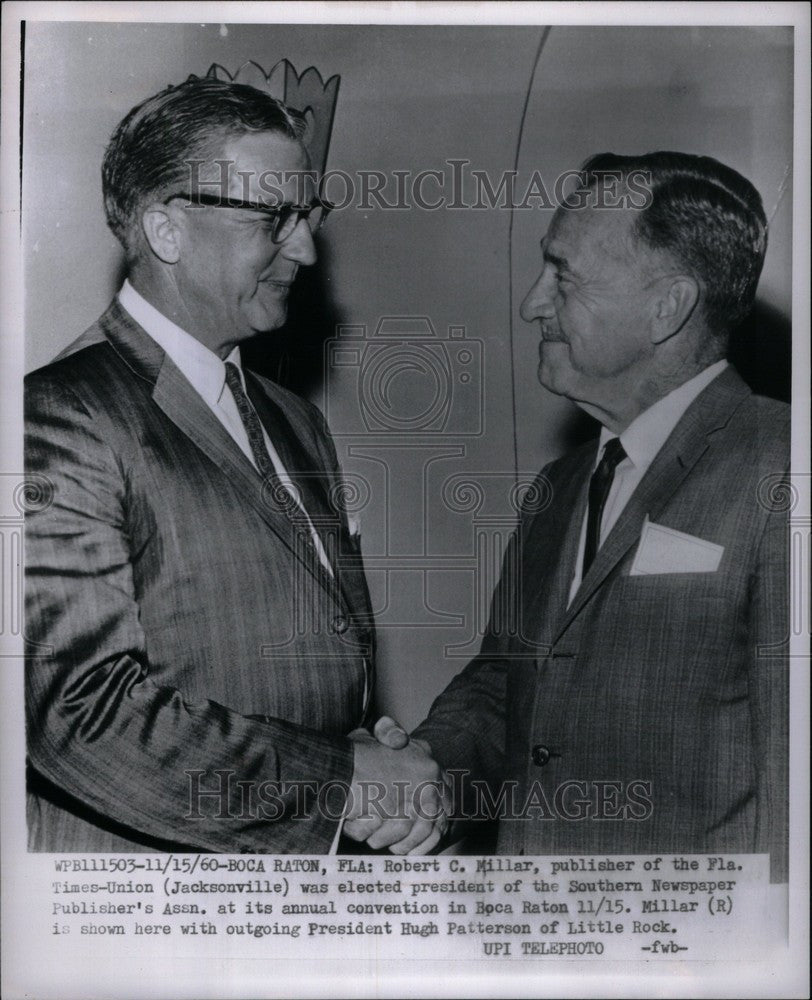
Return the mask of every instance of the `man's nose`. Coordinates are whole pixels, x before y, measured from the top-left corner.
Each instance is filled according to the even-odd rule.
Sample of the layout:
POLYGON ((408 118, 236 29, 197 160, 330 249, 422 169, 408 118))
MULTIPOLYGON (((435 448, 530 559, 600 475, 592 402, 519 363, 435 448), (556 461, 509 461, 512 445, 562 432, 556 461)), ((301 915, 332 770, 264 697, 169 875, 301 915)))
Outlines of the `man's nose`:
POLYGON ((311 229, 306 220, 300 219, 293 231, 284 241, 281 246, 281 254, 291 260, 295 261, 299 264, 305 266, 313 265, 317 259, 317 253, 311 229))
POLYGON ((552 289, 553 283, 550 279, 549 268, 545 267, 534 284, 529 290, 520 307, 520 315, 525 321, 529 322, 535 319, 551 319, 555 314, 552 289))

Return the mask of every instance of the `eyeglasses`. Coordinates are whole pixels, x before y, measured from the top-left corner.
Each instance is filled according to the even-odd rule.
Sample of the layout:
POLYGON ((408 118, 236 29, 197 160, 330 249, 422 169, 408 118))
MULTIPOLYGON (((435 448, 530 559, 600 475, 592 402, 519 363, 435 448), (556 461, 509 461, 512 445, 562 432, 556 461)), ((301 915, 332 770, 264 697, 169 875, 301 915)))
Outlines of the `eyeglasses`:
POLYGON ((185 199, 191 206, 236 209, 254 212, 272 220, 271 240, 276 244, 281 244, 291 235, 302 220, 307 221, 312 233, 319 231, 324 225, 333 206, 329 202, 319 201, 310 206, 283 205, 270 206, 229 196, 223 197, 199 192, 192 194, 184 192, 177 192, 164 199, 164 205, 175 199, 185 199))

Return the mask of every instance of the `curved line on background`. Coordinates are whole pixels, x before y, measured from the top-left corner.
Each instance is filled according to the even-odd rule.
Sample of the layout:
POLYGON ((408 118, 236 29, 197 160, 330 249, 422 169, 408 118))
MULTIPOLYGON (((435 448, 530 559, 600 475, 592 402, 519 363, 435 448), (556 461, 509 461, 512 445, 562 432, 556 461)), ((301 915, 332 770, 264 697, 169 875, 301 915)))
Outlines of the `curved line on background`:
MULTIPOLYGON (((515 210, 511 210, 508 234, 509 304, 509 327, 511 406, 513 429, 514 477, 518 483, 518 445, 515 374, 513 289, 513 264, 512 241, 515 210)), ((543 28, 530 76, 520 119, 514 164, 514 177, 517 173, 525 123, 537 71, 541 56, 553 26, 548 25, 543 28)))

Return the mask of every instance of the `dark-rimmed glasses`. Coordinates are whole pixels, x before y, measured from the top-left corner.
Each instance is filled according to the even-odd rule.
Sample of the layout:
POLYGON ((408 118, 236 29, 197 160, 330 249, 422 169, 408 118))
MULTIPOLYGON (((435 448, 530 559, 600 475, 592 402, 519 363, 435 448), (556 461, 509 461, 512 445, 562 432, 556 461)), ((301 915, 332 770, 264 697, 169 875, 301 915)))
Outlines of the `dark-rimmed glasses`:
POLYGON ((164 205, 175 199, 185 199, 190 206, 236 209, 254 212, 272 220, 271 241, 276 244, 281 244, 291 235, 302 220, 306 220, 313 234, 323 227, 333 206, 329 203, 321 200, 309 206, 286 205, 270 206, 229 196, 221 196, 199 192, 192 194, 185 192, 178 192, 170 195, 164 199, 164 205))

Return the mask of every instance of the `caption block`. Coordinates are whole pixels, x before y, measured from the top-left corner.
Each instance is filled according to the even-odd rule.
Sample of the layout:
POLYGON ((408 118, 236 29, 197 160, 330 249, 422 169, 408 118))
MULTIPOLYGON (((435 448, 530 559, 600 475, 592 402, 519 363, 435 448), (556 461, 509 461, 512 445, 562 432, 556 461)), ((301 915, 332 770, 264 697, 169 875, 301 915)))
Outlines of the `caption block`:
POLYGON ((446 856, 421 859, 386 857, 282 857, 202 855, 50 856, 50 878, 47 890, 49 933, 75 948, 85 942, 97 948, 103 938, 128 952, 133 944, 171 942, 172 953, 217 947, 230 953, 284 947, 286 955, 301 953, 337 954, 350 942, 356 955, 433 958, 447 956, 489 958, 507 961, 557 959, 716 959, 755 954, 776 939, 763 924, 771 899, 766 855, 513 858, 446 856))

